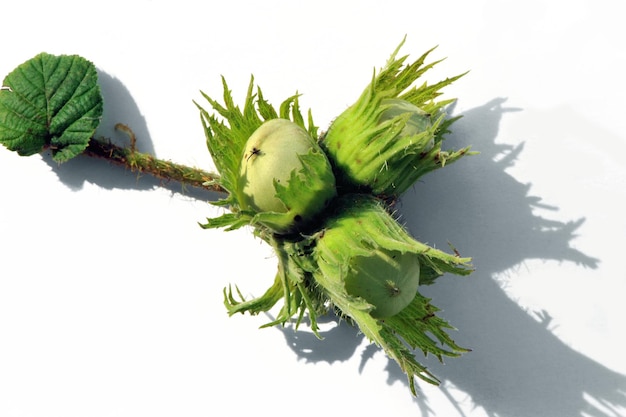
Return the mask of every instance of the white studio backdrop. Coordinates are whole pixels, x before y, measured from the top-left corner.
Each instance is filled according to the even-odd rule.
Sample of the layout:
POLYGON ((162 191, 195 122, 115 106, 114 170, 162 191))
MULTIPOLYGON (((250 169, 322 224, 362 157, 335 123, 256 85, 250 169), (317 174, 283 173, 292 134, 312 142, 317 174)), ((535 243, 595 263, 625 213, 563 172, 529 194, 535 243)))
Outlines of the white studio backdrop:
POLYGON ((222 288, 234 282, 247 294, 258 294, 272 283, 277 262, 270 249, 248 231, 204 231, 196 224, 221 212, 207 203, 218 195, 188 191, 84 157, 58 166, 47 154, 23 158, 0 147, 0 416, 198 416, 259 413, 282 415, 347 415, 553 417, 626 415, 626 370, 624 329, 626 281, 622 254, 626 227, 626 121, 623 103, 626 50, 619 1, 457 1, 233 2, 149 1, 91 3, 58 0, 13 2, 2 6, 0 75, 41 52, 82 55, 96 64, 105 101, 105 116, 98 133, 120 142, 126 139, 112 128, 118 122, 129 124, 139 137, 139 149, 179 163, 213 170, 194 100, 202 101, 199 90, 220 98, 222 74, 241 104, 252 73, 273 105, 297 92, 321 129, 353 102, 406 34, 401 52, 415 58, 437 44, 432 59, 447 58, 425 76, 429 83, 471 70, 443 93, 459 99, 450 112, 463 116, 448 139, 452 148, 471 144, 480 154, 428 175, 403 197, 398 207, 406 226, 418 239, 445 249, 448 241, 473 260, 477 271, 468 278, 444 277, 424 291, 456 329, 453 339, 473 352, 440 364, 432 358, 423 360, 442 381, 440 388, 419 382, 419 398, 412 398, 401 370, 352 328, 329 319, 324 324, 325 341, 317 341, 307 329, 257 329, 271 317, 227 316, 222 299, 222 288))

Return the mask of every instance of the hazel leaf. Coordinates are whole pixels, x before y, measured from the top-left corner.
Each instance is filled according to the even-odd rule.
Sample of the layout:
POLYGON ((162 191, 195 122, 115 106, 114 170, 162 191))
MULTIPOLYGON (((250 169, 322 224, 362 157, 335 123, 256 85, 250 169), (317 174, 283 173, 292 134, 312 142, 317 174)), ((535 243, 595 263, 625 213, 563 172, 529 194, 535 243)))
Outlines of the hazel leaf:
POLYGON ((53 159, 58 162, 63 162, 76 156, 84 151, 101 120, 103 109, 103 101, 98 82, 95 66, 89 61, 77 55, 63 55, 57 56, 45 53, 40 54, 18 66, 3 80, 3 88, 0 92, 0 142, 9 149, 23 156, 33 155, 47 149, 52 151, 53 159))

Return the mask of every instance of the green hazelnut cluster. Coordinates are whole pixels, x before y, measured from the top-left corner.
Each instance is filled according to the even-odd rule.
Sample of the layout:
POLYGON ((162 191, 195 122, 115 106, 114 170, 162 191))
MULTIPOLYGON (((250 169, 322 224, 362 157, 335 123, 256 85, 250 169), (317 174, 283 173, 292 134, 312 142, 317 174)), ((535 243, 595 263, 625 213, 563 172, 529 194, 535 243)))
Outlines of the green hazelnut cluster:
POLYGON ((295 94, 284 101, 277 110, 265 100, 261 91, 251 79, 243 110, 236 106, 224 80, 224 105, 203 94, 215 112, 211 114, 199 105, 208 147, 220 175, 216 182, 229 194, 215 204, 229 208, 229 213, 208 220, 202 227, 234 229, 250 225, 256 235, 274 247, 279 263, 273 285, 260 297, 246 300, 236 287, 224 289, 225 304, 230 314, 267 312, 283 301, 275 319, 265 326, 282 325, 294 319, 297 327, 305 317, 317 335, 317 316, 331 311, 353 323, 373 342, 382 347, 389 356, 397 361, 409 378, 411 390, 415 394, 414 376, 435 384, 438 380, 414 358, 414 349, 437 357, 458 355, 465 351, 447 335, 448 323, 436 316, 437 309, 419 293, 419 286, 431 284, 446 272, 464 276, 471 272, 470 259, 438 250, 413 239, 393 215, 390 204, 425 174, 469 154, 469 148, 445 152, 441 147, 444 136, 454 119, 447 116, 444 108, 454 100, 437 101, 441 89, 461 76, 453 77, 432 85, 425 83, 415 86, 417 79, 436 63, 424 63, 430 50, 413 63, 406 63, 407 57, 396 57, 402 43, 356 101, 334 120, 325 134, 319 136, 309 111, 306 125, 295 94))

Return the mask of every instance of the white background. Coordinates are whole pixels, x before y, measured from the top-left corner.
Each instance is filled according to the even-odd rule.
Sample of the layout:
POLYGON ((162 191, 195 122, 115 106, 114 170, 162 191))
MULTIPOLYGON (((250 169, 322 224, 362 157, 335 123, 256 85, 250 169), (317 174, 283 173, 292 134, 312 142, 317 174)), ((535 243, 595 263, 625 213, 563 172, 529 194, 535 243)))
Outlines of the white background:
POLYGON ((570 417, 626 415, 626 400, 624 239, 626 230, 626 121, 624 103, 626 60, 622 6, 620 1, 401 1, 229 2, 145 1, 72 2, 12 2, 2 5, 0 31, 0 76, 38 53, 79 54, 96 63, 105 100, 105 116, 98 133, 122 142, 125 138, 111 129, 116 122, 128 123, 140 137, 140 149, 180 163, 212 169, 194 100, 202 101, 199 89, 218 99, 221 95, 220 75, 224 75, 241 104, 251 73, 274 105, 299 90, 303 108, 312 108, 316 123, 323 128, 355 99, 406 34, 403 52, 414 58, 437 44, 433 59, 447 58, 425 77, 430 83, 471 69, 470 73, 445 91, 446 97, 460 98, 452 113, 466 116, 455 125, 448 146, 471 146, 482 153, 425 177, 404 197, 399 209, 412 234, 424 241, 446 249, 448 240, 474 261, 477 271, 469 278, 446 276, 424 291, 456 328, 454 340, 474 351, 440 365, 430 357, 424 361, 442 381, 440 388, 419 382, 419 398, 413 399, 399 368, 348 326, 325 322, 325 341, 316 341, 306 329, 257 329, 270 317, 226 316, 221 289, 236 282, 246 294, 259 294, 272 282, 276 266, 271 250, 247 231, 203 231, 196 223, 221 212, 206 203, 217 195, 181 191, 179 184, 160 186, 158 182, 84 157, 59 166, 45 154, 22 158, 0 147, 0 416, 138 416, 289 415, 570 417))

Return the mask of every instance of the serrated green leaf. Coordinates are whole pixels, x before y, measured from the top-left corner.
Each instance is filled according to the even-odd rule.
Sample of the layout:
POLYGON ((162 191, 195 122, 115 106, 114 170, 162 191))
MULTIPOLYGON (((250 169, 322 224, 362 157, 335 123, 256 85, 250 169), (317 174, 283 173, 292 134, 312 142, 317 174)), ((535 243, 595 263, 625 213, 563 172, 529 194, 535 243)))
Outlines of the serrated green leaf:
POLYGON ((21 155, 26 156, 38 153, 47 148, 51 150, 55 161, 63 162, 81 153, 86 148, 102 117, 103 105, 95 67, 91 62, 77 55, 62 55, 58 56, 42 53, 17 67, 3 81, 3 89, 0 93, 0 143, 21 155))

